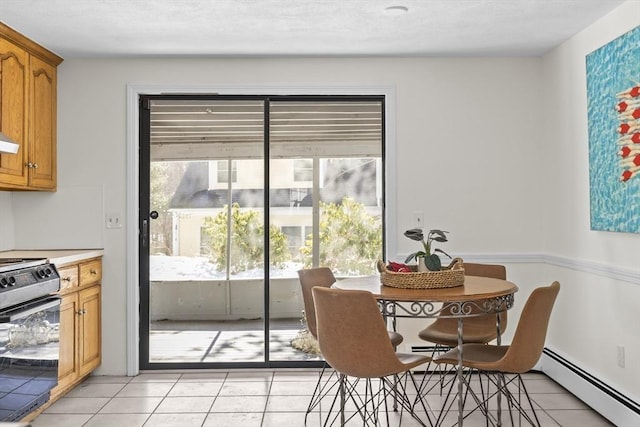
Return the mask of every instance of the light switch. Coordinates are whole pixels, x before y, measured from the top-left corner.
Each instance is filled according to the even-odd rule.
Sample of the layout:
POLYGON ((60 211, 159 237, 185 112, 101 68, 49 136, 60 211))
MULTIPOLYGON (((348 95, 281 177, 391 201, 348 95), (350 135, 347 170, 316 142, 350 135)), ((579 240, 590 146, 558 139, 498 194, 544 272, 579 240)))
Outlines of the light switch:
POLYGON ((122 219, 120 214, 118 213, 111 213, 106 215, 106 228, 109 229, 122 228, 122 219))

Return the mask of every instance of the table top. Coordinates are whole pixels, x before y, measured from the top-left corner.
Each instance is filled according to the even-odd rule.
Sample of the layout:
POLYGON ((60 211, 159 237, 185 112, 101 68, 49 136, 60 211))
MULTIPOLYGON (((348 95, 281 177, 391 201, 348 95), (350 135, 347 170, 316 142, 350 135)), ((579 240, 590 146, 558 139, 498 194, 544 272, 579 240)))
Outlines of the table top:
POLYGON ((381 300, 414 302, 419 301, 444 302, 461 302, 491 298, 496 298, 512 294, 518 291, 518 287, 513 283, 505 280, 474 276, 465 276, 464 285, 449 288, 429 289, 408 289, 389 287, 381 284, 379 275, 339 279, 332 287, 339 289, 366 290, 374 294, 376 298, 381 300))

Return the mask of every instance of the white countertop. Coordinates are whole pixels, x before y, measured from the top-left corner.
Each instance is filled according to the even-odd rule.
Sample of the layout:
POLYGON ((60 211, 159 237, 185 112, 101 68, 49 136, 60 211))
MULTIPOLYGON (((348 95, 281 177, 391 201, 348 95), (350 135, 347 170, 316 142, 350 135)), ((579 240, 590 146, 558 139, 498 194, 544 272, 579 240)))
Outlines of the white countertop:
POLYGON ((0 258, 44 258, 56 265, 62 265, 77 262, 92 258, 104 256, 104 249, 72 249, 60 250, 52 249, 50 250, 13 250, 0 252, 0 258))

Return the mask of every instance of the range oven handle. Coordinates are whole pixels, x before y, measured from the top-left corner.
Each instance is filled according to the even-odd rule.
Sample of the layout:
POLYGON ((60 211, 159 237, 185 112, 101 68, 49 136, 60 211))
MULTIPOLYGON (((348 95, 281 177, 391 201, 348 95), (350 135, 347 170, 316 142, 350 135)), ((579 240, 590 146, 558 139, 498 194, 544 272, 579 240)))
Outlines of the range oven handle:
POLYGON ((0 323, 7 323, 16 321, 27 317, 35 313, 59 306, 61 303, 60 297, 52 297, 40 302, 30 305, 20 307, 14 310, 5 312, 0 315, 0 323))

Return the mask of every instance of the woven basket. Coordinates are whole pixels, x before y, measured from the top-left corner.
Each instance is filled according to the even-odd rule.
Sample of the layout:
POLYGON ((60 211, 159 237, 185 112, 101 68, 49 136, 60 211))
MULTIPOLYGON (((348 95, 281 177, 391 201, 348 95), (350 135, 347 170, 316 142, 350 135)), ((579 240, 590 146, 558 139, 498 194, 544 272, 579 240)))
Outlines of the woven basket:
POLYGON ((450 264, 439 271, 416 272, 416 266, 411 266, 412 272, 396 272, 388 270, 384 262, 379 260, 377 264, 378 271, 380 272, 380 280, 383 285, 397 288, 420 289, 425 289, 448 288, 464 285, 464 266, 461 258, 454 258, 450 264))

